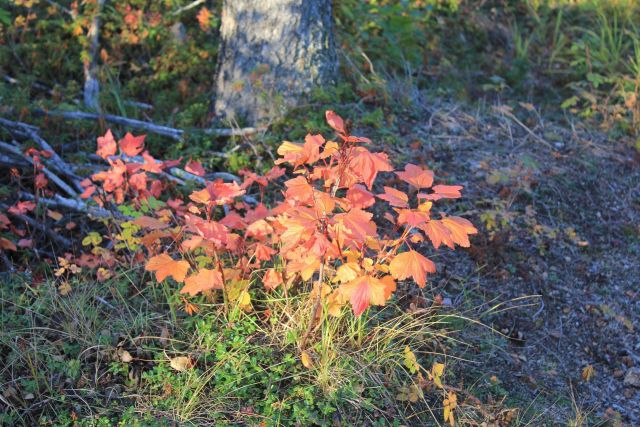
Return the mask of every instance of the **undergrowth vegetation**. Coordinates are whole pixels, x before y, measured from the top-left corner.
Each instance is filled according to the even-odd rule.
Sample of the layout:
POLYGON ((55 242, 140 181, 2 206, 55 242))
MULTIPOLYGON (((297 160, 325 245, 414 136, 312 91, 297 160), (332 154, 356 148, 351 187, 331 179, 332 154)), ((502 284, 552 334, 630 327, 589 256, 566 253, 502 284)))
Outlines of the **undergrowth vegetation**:
MULTIPOLYGON (((573 220, 575 205, 609 205, 593 201, 594 187, 611 180, 597 174, 600 160, 577 150, 588 123, 613 139, 640 149, 640 3, 634 0, 342 0, 333 2, 342 79, 333 87, 317 88, 287 114, 245 134, 244 122, 219 123, 211 112, 218 48, 221 1, 149 0, 105 1, 96 63, 100 84, 99 113, 88 121, 62 115, 83 109, 83 68, 92 61, 90 28, 101 1, 0 0, 0 425, 589 425, 581 403, 566 394, 545 396, 533 376, 517 371, 527 361, 516 354, 527 338, 504 313, 535 305, 520 288, 508 295, 512 302, 494 296, 503 289, 498 284, 528 285, 530 293, 545 293, 545 284, 564 285, 564 260, 586 274, 590 284, 606 280, 602 263, 607 254, 595 237, 586 237, 596 229, 612 245, 638 244, 637 224, 627 217, 616 218, 617 236, 600 212, 589 218, 591 206, 573 220), (172 127, 178 136, 106 120, 104 114, 172 127), (500 353, 502 366, 483 371, 486 354, 500 353), (472 104, 462 109, 437 102, 439 96, 472 104), (522 377, 535 396, 508 387, 522 377), (488 302, 481 281, 497 289, 488 302), (473 158, 460 147, 473 141, 473 158), (462 198, 460 182, 474 197, 462 198), (480 119, 480 112, 490 111, 491 121, 480 119), (574 195, 570 202, 556 203, 564 195, 574 195)), ((593 311, 633 332, 633 316, 607 300, 582 310, 593 311)), ((604 355, 581 358, 582 383, 601 378, 605 382, 604 355)), ((606 194, 626 194, 620 204, 634 209, 634 191, 614 179, 606 194)), ((633 162, 599 139, 598 155, 633 162)), ((560 378, 561 361, 539 363, 550 376, 560 378)), ((528 311, 541 329, 548 311, 528 311)), ((612 405, 605 416, 618 426, 621 416, 612 405)), ((610 376, 619 378, 632 365, 615 365, 610 376)), ((561 307, 573 326, 585 319, 561 307)), ((570 326, 561 313, 559 331, 570 326)))
MULTIPOLYGON (((351 414, 387 424, 390 410, 401 420, 435 418, 434 406, 441 407, 443 420, 454 426, 458 389, 444 384, 446 354, 440 350, 440 342, 449 340, 457 315, 444 312, 439 300, 411 304, 393 297, 401 280, 411 279, 421 288, 426 285, 428 273, 435 273, 435 264, 416 250, 428 238, 434 247, 470 246, 468 235, 477 232, 468 220, 441 212, 439 220, 431 210, 435 201, 460 198, 462 186, 434 184, 434 173, 428 169, 408 163, 380 194, 370 193, 379 174, 395 170, 384 152, 369 152, 370 139, 351 135, 350 125, 330 110, 325 118, 338 137, 336 142, 309 133, 301 144, 286 141, 279 147, 277 164, 290 164, 296 177, 281 182, 285 169, 275 166, 263 176, 243 170, 244 181, 223 182, 223 172, 206 181, 203 166, 194 160, 184 166, 183 179, 204 187, 184 194, 176 177, 165 172, 180 161, 156 161, 144 148, 144 137, 128 133, 117 142, 111 131, 98 138, 97 152, 111 167, 84 180, 81 198, 92 200, 96 217, 109 210, 82 240, 82 254, 58 256, 56 265, 41 272, 44 284, 24 278, 12 280, 3 303, 14 300, 19 288, 24 305, 9 306, 4 317, 10 333, 2 336, 3 354, 12 366, 25 366, 27 372, 5 373, 13 391, 4 397, 45 402, 45 407, 20 412, 10 402, 5 422, 45 422, 65 399, 81 399, 87 383, 96 391, 103 382, 147 389, 151 399, 136 398, 155 417, 195 423, 205 410, 228 422, 259 420, 273 424, 296 422, 322 424, 337 419, 350 424, 360 423, 351 414), (281 188, 284 200, 258 200, 247 193, 275 196, 271 187, 281 188), (116 313, 113 320, 102 319, 95 301, 116 313), (114 305, 94 292, 99 288, 109 289, 114 305), (87 281, 103 284, 92 292, 81 291, 87 281), (141 264, 156 277, 153 283, 138 270, 141 264), (93 378, 85 371, 87 359, 95 360, 93 378), (156 314, 158 302, 168 306, 168 314, 156 314), (53 328, 49 316, 58 316, 62 329, 53 328), (175 331, 153 324, 162 319, 175 331), (115 336, 109 324, 114 323, 121 332, 115 336), (113 306, 125 302, 124 313, 113 306), (366 311, 371 306, 383 306, 382 310, 366 311), (398 408, 393 401, 407 402, 398 408)), ((17 218, 43 207, 35 202, 20 201, 6 211, 17 218)), ((32 237, 13 244, 13 239, 1 237, 4 251, 43 246, 32 237)), ((80 411, 86 421, 110 418, 91 418, 91 407, 55 415, 56 421, 75 421, 80 411)), ((2 225, 19 239, 28 232, 2 214, 2 225)), ((51 196, 45 174, 36 178, 36 198, 51 196)), ((35 160, 48 154, 31 150, 35 160)))

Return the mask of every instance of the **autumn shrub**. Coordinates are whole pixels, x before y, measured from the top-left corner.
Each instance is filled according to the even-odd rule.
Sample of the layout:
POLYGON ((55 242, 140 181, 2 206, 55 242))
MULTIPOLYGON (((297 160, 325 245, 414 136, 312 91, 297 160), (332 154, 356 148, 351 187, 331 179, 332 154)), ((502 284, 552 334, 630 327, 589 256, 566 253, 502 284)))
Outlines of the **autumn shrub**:
POLYGON ((445 419, 450 420, 456 394, 443 386, 440 379, 445 365, 434 361, 432 369, 423 369, 408 344, 413 333, 423 337, 414 342, 427 342, 431 327, 435 337, 438 321, 393 308, 373 323, 361 320, 372 306, 383 307, 392 299, 399 282, 414 283, 423 289, 437 266, 425 254, 427 241, 436 249, 440 247, 470 246, 469 236, 477 231, 468 220, 433 209, 443 200, 460 198, 462 186, 434 184, 434 172, 423 166, 408 164, 396 172, 387 154, 370 150, 371 140, 351 134, 351 124, 329 110, 325 118, 337 137, 327 140, 321 135, 308 134, 302 144, 286 141, 278 148, 279 160, 264 176, 243 169, 241 181, 226 173, 207 174, 199 162, 161 161, 144 149, 145 137, 127 134, 118 141, 110 131, 98 139, 97 154, 109 164, 108 169, 95 173, 81 183, 85 190, 81 196, 112 216, 99 219, 104 228, 88 232, 82 242, 84 253, 77 256, 69 254, 59 258, 60 292, 70 292, 65 278, 83 269, 93 271, 99 281, 109 280, 117 269, 142 265, 170 295, 171 283, 179 284, 177 291, 186 312, 197 316, 204 306, 212 308, 231 323, 253 313, 261 319, 260 333, 282 348, 294 349, 305 368, 314 369, 322 386, 335 389, 336 378, 347 366, 339 359, 350 351, 374 352, 381 362, 397 363, 397 354, 404 354, 404 365, 417 379, 399 394, 397 399, 415 402, 428 384, 442 389, 449 409, 445 419), (376 184, 384 174, 384 186, 376 184))

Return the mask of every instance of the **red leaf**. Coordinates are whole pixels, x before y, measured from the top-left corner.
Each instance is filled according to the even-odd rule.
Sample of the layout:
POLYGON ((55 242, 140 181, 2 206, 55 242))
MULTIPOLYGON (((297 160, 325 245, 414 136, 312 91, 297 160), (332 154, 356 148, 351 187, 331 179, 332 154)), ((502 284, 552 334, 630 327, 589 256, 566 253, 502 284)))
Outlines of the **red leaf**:
POLYGON ((154 230, 159 230, 164 229, 169 227, 170 225, 156 218, 151 217, 147 216, 140 216, 132 221, 132 223, 139 226, 143 228, 154 230))
POLYGON ((376 225, 371 219, 374 214, 358 209, 352 209, 348 212, 335 215, 334 219, 336 223, 333 229, 333 233, 341 246, 350 245, 350 241, 356 242, 360 244, 364 244, 368 238, 377 236, 377 229, 376 225))
POLYGON ((3 237, 0 237, 0 249, 4 250, 5 251, 9 250, 12 251, 17 251, 17 248, 15 244, 11 241, 3 237))
POLYGON ((83 193, 80 194, 80 198, 85 199, 89 198, 96 190, 96 187, 93 185, 89 185, 91 186, 87 186, 84 190, 83 193))
POLYGON ((446 185, 437 185, 432 187, 433 193, 429 194, 418 194, 418 198, 423 198, 427 200, 431 200, 435 201, 444 198, 449 198, 454 199, 462 197, 461 196, 460 190, 464 187, 457 185, 452 186, 446 185))
POLYGON ((147 151, 142 152, 142 156, 145 162, 140 166, 141 169, 148 172, 157 174, 161 173, 166 166, 166 162, 160 162, 155 160, 147 151))
POLYGON ((430 215, 426 212, 415 210, 404 209, 399 211, 397 222, 400 225, 405 224, 405 223, 412 227, 416 227, 425 223, 430 220, 430 215))
POLYGON ((146 173, 142 172, 130 176, 129 180, 129 184, 136 190, 140 192, 146 191, 147 187, 147 177, 146 173))
POLYGON ((216 181, 208 184, 207 189, 211 195, 212 198, 218 206, 219 205, 228 204, 232 202, 234 198, 244 195, 246 191, 239 186, 237 182, 227 183, 222 182, 220 179, 216 181))
POLYGON ((96 154, 104 159, 106 159, 110 156, 116 155, 117 147, 115 140, 111 131, 107 130, 106 134, 102 137, 98 137, 97 140, 98 148, 96 154))
POLYGON ((144 142, 146 135, 137 136, 133 136, 131 133, 127 133, 124 138, 119 141, 119 145, 121 153, 132 157, 137 155, 143 150, 144 146, 144 142))
POLYGON ((201 292, 216 289, 222 289, 224 284, 220 271, 209 269, 200 269, 197 273, 190 276, 184 280, 185 284, 179 293, 187 293, 192 296, 194 296, 201 292))
POLYGON ((275 290, 279 285, 283 284, 282 274, 271 267, 269 270, 268 268, 263 278, 263 283, 264 287, 268 290, 275 290))
POLYGON ((166 252, 149 259, 145 267, 145 270, 150 271, 154 271, 157 282, 162 282, 169 276, 173 277, 178 282, 183 282, 190 267, 189 263, 183 260, 179 261, 176 261, 170 257, 166 252))
POLYGON ((4 214, 0 213, 0 229, 7 229, 8 227, 11 223, 10 219, 4 214))
POLYGON ((273 255, 277 253, 277 251, 267 246, 260 243, 256 243, 254 255, 259 261, 269 261, 273 255))
POLYGON ((38 173, 35 178, 35 186, 37 189, 41 189, 45 187, 48 183, 48 181, 44 173, 38 173))
POLYGON ((396 172, 399 178, 413 186, 418 189, 429 188, 433 184, 433 180, 434 176, 433 172, 425 168, 411 164, 407 164, 404 171, 396 172))
POLYGON ((426 273, 434 273, 436 270, 435 265, 432 261, 413 250, 409 250, 409 251, 396 255, 389 265, 389 269, 392 276, 399 280, 403 280, 409 277, 413 277, 414 280, 421 288, 425 286, 426 282, 426 273))
POLYGON ((206 172, 201 163, 196 161, 191 161, 185 165, 185 170, 188 172, 201 177, 205 175, 206 172))
POLYGON ((340 134, 346 134, 344 127, 344 122, 342 118, 332 110, 327 110, 325 114, 327 123, 335 130, 340 134))
POLYGON ((15 204, 15 205, 8 208, 8 212, 13 214, 16 215, 22 215, 35 209, 36 204, 32 201, 20 201, 15 204))
POLYGON ((350 203, 352 208, 365 209, 375 204, 375 199, 372 193, 370 193, 363 185, 357 184, 347 190, 346 198, 350 203))
POLYGON ((404 208, 408 207, 408 196, 403 192, 395 189, 391 187, 384 186, 385 193, 377 195, 377 197, 388 202, 393 206, 397 207, 404 208))
POLYGON ((383 306, 388 298, 392 291, 390 287, 396 288, 394 281, 384 281, 369 275, 365 275, 357 278, 344 285, 340 286, 339 291, 342 295, 350 301, 354 315, 359 316, 371 305, 376 305, 383 306))
POLYGON ((377 176, 378 172, 393 171, 393 166, 389 163, 387 154, 383 153, 372 153, 364 147, 357 147, 353 150, 355 154, 354 154, 350 162, 350 168, 356 175, 360 176, 370 190, 377 176))

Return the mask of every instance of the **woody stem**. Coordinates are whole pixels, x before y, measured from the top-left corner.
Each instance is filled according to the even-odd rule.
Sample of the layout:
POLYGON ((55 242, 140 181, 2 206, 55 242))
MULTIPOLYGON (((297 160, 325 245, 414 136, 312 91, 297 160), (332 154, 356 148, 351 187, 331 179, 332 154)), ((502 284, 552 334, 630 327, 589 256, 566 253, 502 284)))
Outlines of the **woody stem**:
POLYGON ((319 270, 319 274, 318 281, 315 283, 313 291, 316 295, 309 322, 304 336, 301 343, 301 348, 305 347, 307 340, 313 329, 315 325, 317 319, 320 317, 322 308, 322 287, 324 280, 324 275, 325 263, 323 258, 319 270))

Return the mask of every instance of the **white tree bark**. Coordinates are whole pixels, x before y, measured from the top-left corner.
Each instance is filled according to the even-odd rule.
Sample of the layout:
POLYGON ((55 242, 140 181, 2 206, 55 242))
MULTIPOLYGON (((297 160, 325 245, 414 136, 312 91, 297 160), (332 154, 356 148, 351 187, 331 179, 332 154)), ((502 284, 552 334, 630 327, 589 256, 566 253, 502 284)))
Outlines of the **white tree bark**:
POLYGON ((244 118, 252 125, 278 115, 297 103, 312 87, 330 84, 335 81, 338 64, 333 35, 332 0, 224 0, 220 33, 222 41, 218 62, 215 109, 217 117, 225 119, 244 118))

